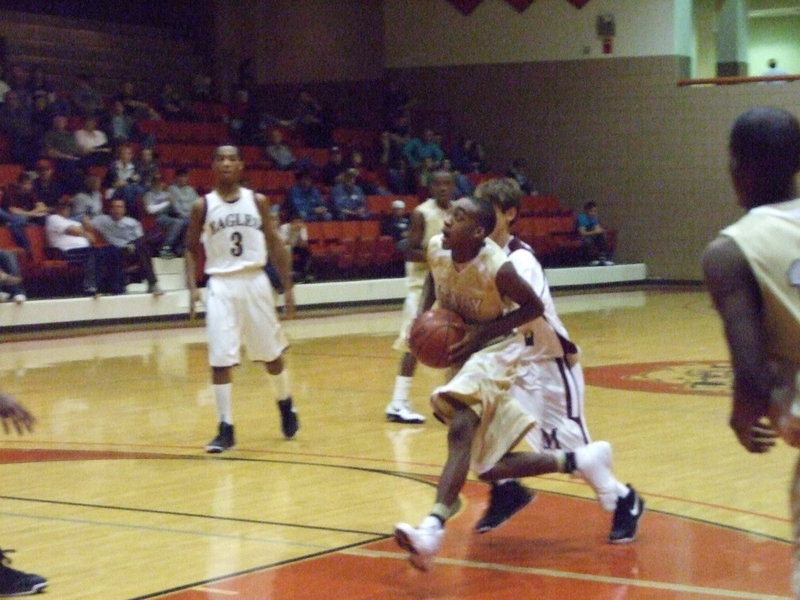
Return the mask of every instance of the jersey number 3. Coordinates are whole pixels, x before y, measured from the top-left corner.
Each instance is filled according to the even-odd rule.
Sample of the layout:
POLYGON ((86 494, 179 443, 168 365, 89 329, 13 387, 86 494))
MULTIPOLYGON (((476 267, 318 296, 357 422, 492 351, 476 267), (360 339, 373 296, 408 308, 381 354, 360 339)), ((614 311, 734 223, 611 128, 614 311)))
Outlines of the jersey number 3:
POLYGON ((243 252, 242 241, 242 234, 239 232, 232 232, 230 238, 231 242, 231 246, 230 251, 233 256, 237 257, 241 256, 243 252))

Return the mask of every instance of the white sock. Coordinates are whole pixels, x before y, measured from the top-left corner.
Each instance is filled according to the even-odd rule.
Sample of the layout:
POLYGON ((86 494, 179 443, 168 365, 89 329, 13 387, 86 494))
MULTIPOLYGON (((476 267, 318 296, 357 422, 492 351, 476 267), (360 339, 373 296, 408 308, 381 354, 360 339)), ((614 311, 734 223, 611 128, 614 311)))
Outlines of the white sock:
POLYGON ((412 377, 397 375, 395 381, 394 389, 392 397, 392 403, 395 403, 409 400, 411 384, 412 384, 412 377))
POLYGON ((231 399, 232 393, 232 383, 228 383, 224 384, 214 384, 213 387, 216 403, 220 421, 229 424, 233 424, 232 413, 232 403, 231 399))
POLYGON ((442 523, 439 519, 431 515, 429 515, 424 518, 419 527, 419 529, 435 529, 437 530, 443 527, 442 523))
POLYGON ((284 368, 281 372, 275 375, 270 374, 270 379, 273 385, 276 394, 277 400, 283 400, 291 396, 288 374, 288 370, 284 368))

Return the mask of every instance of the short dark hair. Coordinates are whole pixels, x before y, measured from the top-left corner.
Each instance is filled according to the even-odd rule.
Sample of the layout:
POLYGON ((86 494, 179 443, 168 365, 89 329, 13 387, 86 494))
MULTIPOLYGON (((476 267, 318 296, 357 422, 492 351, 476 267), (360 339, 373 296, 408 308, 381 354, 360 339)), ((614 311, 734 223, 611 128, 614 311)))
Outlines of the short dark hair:
POLYGON ((583 207, 585 211, 588 211, 593 209, 597 207, 597 203, 593 201, 589 201, 585 203, 583 207))
POLYGON ((475 219, 478 225, 484 229, 486 236, 489 236, 494 230, 496 226, 496 215, 494 205, 488 201, 474 197, 470 197, 477 209, 475 215, 475 219))
POLYGON ((753 171, 778 183, 784 184, 791 179, 800 167, 800 124, 794 115, 783 109, 763 106, 750 109, 737 118, 731 130, 729 150, 732 156, 738 164, 738 168, 753 171))
POLYGON ((175 172, 175 176, 181 176, 188 175, 189 173, 189 169, 185 167, 179 167, 181 168, 177 168, 175 172))

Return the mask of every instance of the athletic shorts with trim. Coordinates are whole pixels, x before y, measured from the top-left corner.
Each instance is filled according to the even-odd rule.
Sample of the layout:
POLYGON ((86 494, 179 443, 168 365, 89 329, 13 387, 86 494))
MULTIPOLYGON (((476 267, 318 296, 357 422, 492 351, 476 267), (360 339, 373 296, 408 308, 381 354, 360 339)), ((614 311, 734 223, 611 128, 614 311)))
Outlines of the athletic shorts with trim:
POLYGON ((510 389, 516 377, 525 343, 520 335, 515 334, 476 352, 457 370, 446 384, 435 389, 430 400, 434 414, 448 425, 456 412, 451 402, 457 402, 470 408, 481 419, 472 444, 471 468, 478 475, 489 470, 508 452, 513 449, 535 425, 535 421, 510 394, 510 389))
POLYGON ((523 353, 523 358, 518 376, 511 389, 511 394, 519 403, 535 420, 537 424, 525 437, 526 442, 537 452, 557 449, 572 451, 591 442, 584 411, 585 385, 581 366, 576 361, 571 368, 564 358, 539 359, 535 360, 526 359, 523 353))
POLYGON ((248 358, 252 361, 272 362, 281 356, 288 344, 277 317, 271 287, 263 269, 252 269, 230 274, 214 274, 208 280, 206 298, 206 325, 208 340, 209 364, 213 367, 226 367, 240 364, 241 346, 245 345, 248 358))

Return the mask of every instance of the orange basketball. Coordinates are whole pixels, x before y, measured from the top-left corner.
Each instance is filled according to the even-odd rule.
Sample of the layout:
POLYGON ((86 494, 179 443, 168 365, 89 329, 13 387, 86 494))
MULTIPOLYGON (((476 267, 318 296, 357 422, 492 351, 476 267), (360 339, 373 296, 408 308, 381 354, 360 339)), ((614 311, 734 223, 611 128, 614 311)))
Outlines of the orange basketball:
POLYGON ((437 308, 428 311, 419 316, 414 322, 410 331, 409 344, 412 354, 424 365, 435 368, 443 368, 449 366, 448 353, 450 346, 460 341, 465 335, 464 322, 460 315, 447 309, 437 308))

